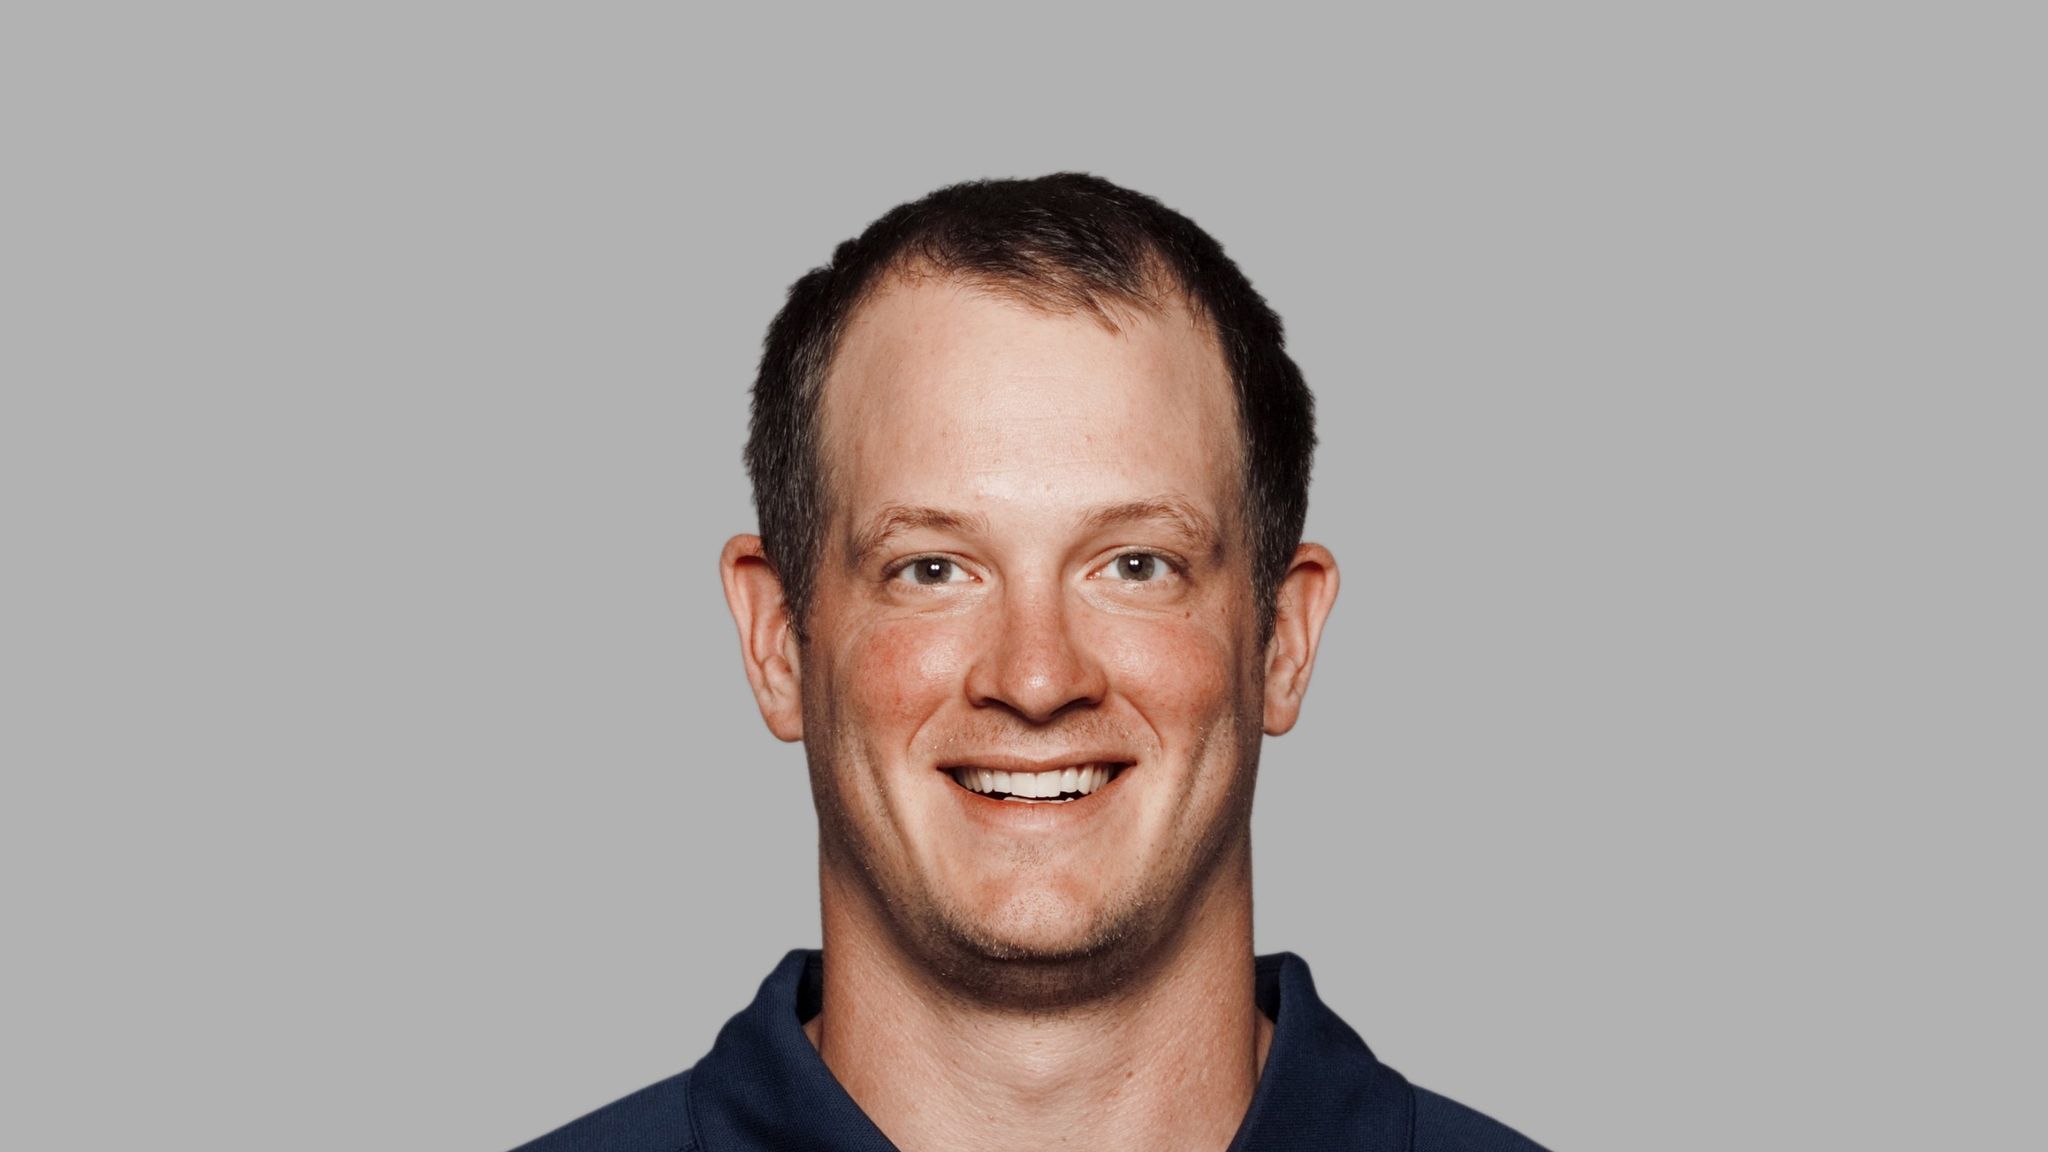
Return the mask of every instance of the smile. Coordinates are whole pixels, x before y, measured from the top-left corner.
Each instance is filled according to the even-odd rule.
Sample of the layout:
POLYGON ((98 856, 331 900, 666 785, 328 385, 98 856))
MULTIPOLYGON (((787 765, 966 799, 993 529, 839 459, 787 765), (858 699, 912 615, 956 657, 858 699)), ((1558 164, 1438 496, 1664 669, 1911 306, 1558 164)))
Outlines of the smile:
POLYGON ((1028 803, 1065 803, 1093 793, 1121 773, 1125 765, 1118 763, 1093 763, 1033 772, 996 770, 970 767, 956 767, 945 770, 961 787, 994 799, 1028 803))

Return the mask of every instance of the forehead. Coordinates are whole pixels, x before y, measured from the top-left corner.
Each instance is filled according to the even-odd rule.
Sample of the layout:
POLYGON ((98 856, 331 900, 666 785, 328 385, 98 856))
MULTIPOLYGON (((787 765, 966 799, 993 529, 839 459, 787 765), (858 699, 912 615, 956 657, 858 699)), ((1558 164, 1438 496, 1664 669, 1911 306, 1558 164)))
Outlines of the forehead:
POLYGON ((836 520, 890 503, 1056 515, 1116 501, 1172 496, 1203 505, 1220 521, 1230 519, 1239 487, 1240 453, 1235 395, 1223 356, 1211 332, 1174 296, 1154 310, 1120 310, 1114 330, 1092 314, 1052 312, 954 279, 928 276, 891 279, 850 320, 825 387, 822 405, 824 460, 836 520))

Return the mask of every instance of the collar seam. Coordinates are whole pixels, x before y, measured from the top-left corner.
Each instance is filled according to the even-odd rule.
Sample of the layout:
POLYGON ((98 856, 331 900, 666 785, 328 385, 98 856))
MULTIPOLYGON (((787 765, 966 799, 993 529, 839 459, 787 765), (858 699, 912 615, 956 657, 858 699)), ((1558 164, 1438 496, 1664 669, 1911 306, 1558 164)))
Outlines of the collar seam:
POLYGON ((706 1146, 698 1127, 692 1097, 694 1067, 684 1073, 682 1085, 682 1100, 688 1143, 676 1152, 703 1152, 706 1146))

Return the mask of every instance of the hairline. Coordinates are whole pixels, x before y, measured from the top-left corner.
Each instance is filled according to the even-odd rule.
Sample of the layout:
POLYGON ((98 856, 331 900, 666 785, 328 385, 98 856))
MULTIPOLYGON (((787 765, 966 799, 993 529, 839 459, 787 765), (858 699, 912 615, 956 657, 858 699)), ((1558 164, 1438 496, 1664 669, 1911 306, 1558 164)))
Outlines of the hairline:
POLYGON ((845 534, 834 532, 832 522, 840 503, 828 446, 832 438, 825 418, 827 386, 839 366, 847 336, 863 311, 888 291, 933 279, 944 280, 995 299, 1028 307, 1047 315, 1066 316, 1084 313, 1111 333, 1119 333, 1117 313, 1164 320, 1178 307, 1202 336, 1224 371, 1235 425, 1238 541, 1245 551, 1262 634, 1272 631, 1276 589, 1262 590, 1264 558, 1255 520, 1258 495, 1254 488, 1250 417, 1245 408, 1245 387, 1211 311, 1175 271, 1154 244, 1147 243, 1141 282, 1161 290, 1141 297, 1109 285, 1079 281, 1081 289, 1064 291, 1067 301, 1058 301, 1045 281, 951 267, 914 244, 878 265, 825 332, 826 346, 814 379, 799 383, 812 394, 807 398, 814 430, 809 447, 819 503, 801 618, 791 618, 799 644, 807 643, 818 578, 832 558, 826 555, 845 534))

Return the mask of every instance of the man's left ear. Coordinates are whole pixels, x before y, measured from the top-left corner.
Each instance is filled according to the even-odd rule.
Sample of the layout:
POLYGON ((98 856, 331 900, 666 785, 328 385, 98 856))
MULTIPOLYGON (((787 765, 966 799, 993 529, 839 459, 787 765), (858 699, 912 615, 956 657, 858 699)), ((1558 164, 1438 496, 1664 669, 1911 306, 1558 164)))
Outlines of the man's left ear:
POLYGON ((1338 594, 1339 576, 1336 560, 1325 546, 1305 542, 1298 547, 1277 591, 1274 630, 1268 643, 1264 697, 1264 731, 1270 735, 1283 735, 1296 724, 1309 682, 1323 627, 1338 594))

